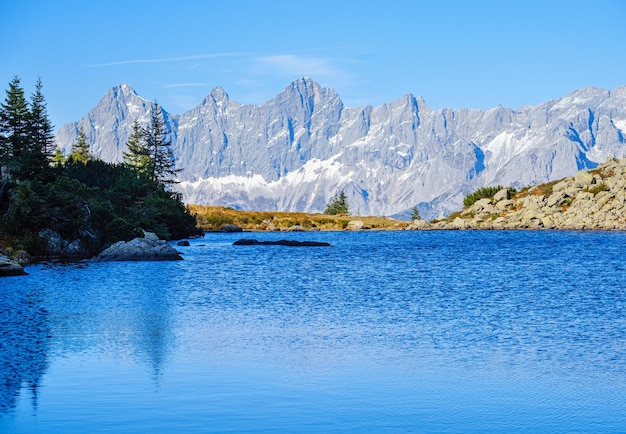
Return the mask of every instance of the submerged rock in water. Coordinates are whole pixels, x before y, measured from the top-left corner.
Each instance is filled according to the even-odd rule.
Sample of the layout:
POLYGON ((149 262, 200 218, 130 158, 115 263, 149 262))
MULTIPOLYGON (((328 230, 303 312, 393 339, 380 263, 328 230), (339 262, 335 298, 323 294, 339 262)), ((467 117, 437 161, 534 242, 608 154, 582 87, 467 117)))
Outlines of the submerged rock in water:
POLYGON ((29 274, 25 272, 22 265, 4 255, 0 255, 0 277, 26 275, 29 274))
POLYGON ((287 240, 269 241, 260 241, 253 239, 241 239, 234 242, 233 245, 243 245, 247 246, 252 245, 271 245, 294 246, 311 246, 315 247, 320 246, 330 246, 330 244, 326 242, 308 241, 287 240))
POLYGON ((144 232, 144 238, 136 238, 128 242, 122 241, 115 243, 95 257, 94 260, 105 261, 150 261, 173 260, 181 260, 183 259, 177 250, 165 241, 158 238, 154 233, 144 232))
POLYGON ((221 227, 220 231, 223 232, 242 232, 243 230, 243 228, 235 224, 228 224, 221 227))

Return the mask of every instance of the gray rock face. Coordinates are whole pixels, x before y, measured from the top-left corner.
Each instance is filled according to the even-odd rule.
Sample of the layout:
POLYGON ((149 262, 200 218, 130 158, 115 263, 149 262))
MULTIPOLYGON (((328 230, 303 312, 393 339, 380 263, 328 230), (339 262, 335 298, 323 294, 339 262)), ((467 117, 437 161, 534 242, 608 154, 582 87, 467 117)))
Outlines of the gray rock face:
POLYGON ((153 233, 145 232, 144 238, 136 238, 128 242, 121 241, 112 245, 94 258, 94 260, 101 261, 141 261, 182 260, 182 258, 175 248, 165 241, 161 240, 153 233))
MULTIPOLYGON (((503 184, 521 187, 574 175, 578 170, 591 169, 609 157, 626 157, 626 85, 611 91, 594 88, 580 89, 560 99, 515 110, 499 107, 488 110, 452 109, 433 110, 421 99, 409 94, 395 101, 376 107, 346 108, 337 94, 309 79, 298 79, 275 98, 260 105, 243 105, 231 100, 221 88, 216 88, 196 107, 180 115, 163 114, 170 131, 182 183, 176 185, 187 203, 208 204, 255 210, 320 212, 340 189, 345 192, 352 211, 362 215, 409 215, 416 203, 422 216, 428 219, 448 214, 461 207, 464 196, 482 186, 503 184)), ((81 126, 92 144, 91 152, 107 161, 118 162, 122 160, 132 123, 137 118, 144 126, 148 120, 150 103, 136 95, 130 86, 122 85, 110 90, 95 108, 79 121, 63 126, 57 136, 58 145, 68 153, 81 126)))
POLYGON ((69 242, 61 237, 59 233, 50 229, 45 229, 39 232, 38 236, 43 243, 46 256, 55 257, 84 257, 88 252, 87 248, 82 244, 80 240, 76 240, 69 242))
POLYGON ((25 275, 27 274, 24 270, 22 265, 4 255, 0 255, 0 277, 14 276, 25 275))

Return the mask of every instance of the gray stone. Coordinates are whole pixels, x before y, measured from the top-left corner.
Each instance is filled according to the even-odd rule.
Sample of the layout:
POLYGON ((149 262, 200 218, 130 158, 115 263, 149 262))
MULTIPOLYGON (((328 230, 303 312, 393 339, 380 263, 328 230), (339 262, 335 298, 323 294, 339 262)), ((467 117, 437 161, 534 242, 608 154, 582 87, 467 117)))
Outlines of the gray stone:
POLYGON ((507 200, 510 199, 510 192, 508 188, 504 188, 499 191, 493 196, 493 203, 497 203, 503 200, 507 200))
POLYGON ((415 228, 416 229, 421 230, 430 229, 431 226, 430 223, 422 219, 415 219, 412 224, 415 228))
POLYGON ((546 206, 551 207, 559 206, 563 204, 567 201, 568 197, 563 191, 559 191, 559 192, 554 193, 547 199, 546 206))
POLYGON ((576 183, 583 186, 588 186, 592 184, 593 179, 593 175, 586 171, 580 171, 575 175, 574 179, 575 183, 576 183))
POLYGON ((502 211, 505 210, 505 209, 513 206, 515 202, 514 201, 509 199, 510 200, 501 200, 497 202, 495 206, 498 210, 502 211))
POLYGON ((14 276, 25 275, 27 274, 24 270, 23 266, 16 261, 11 259, 4 255, 0 255, 0 277, 14 276))
POLYGON ((222 226, 220 229, 221 232, 227 232, 232 233, 241 232, 243 231, 242 227, 239 226, 235 224, 229 224, 222 226))
POLYGON ((178 251, 167 242, 159 239, 153 233, 145 233, 145 238, 136 238, 128 242, 122 241, 115 243, 94 258, 94 260, 103 261, 150 261, 173 260, 183 260, 178 251))
POLYGON ((286 230, 289 232, 305 232, 306 230, 305 228, 300 225, 293 225, 286 230))
POLYGON ((53 230, 49 229, 45 229, 39 232, 38 236, 41 240, 44 247, 45 254, 52 256, 60 256, 66 254, 66 249, 69 243, 61 237, 59 233, 53 230))
POLYGON ((360 220, 351 220, 353 221, 349 221, 346 228, 348 230, 360 230, 364 229, 364 222, 360 220))

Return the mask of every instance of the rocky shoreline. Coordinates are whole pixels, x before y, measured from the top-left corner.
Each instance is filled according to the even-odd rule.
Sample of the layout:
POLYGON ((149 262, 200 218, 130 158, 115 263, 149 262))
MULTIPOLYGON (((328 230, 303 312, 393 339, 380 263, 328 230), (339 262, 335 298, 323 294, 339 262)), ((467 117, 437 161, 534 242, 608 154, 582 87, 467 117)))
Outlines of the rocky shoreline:
MULTIPOLYGON (((496 230, 500 229, 519 230, 615 230, 626 231, 626 158, 620 160, 611 159, 592 170, 578 172, 575 176, 549 183, 538 185, 515 192, 505 188, 499 191, 491 198, 484 198, 445 219, 428 222, 419 219, 409 223, 400 222, 389 230, 496 230)), ((137 238, 128 242, 117 242, 93 259, 98 260, 182 260, 178 251, 152 233, 145 233, 143 238, 137 238)), ((6 249, 0 252, 0 276, 24 275, 23 265, 29 263, 31 258, 26 252, 12 252, 6 249)), ((52 256, 69 257, 79 259, 83 251, 72 243, 65 242, 51 231, 40 234, 52 256)), ((354 231, 373 229, 354 216, 343 229, 354 231)), ((287 229, 288 232, 319 230, 318 228, 306 229, 297 224, 287 229)), ((228 232, 248 231, 234 224, 228 226, 228 232)))
POLYGON ((575 176, 525 189, 515 194, 508 189, 502 189, 492 198, 481 199, 458 213, 452 214, 448 219, 430 222, 416 220, 405 229, 418 230, 443 230, 474 229, 478 230, 501 229, 545 229, 574 230, 626 230, 626 159, 611 159, 592 170, 579 172, 575 176))

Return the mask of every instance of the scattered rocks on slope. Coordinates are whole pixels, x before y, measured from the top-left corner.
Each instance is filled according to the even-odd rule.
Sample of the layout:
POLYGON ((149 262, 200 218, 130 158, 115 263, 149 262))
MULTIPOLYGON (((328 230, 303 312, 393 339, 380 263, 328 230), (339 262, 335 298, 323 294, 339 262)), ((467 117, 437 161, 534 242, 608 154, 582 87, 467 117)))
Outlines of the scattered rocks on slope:
POLYGON ((626 230, 626 160, 611 159, 592 170, 579 172, 576 176, 563 179, 559 181, 535 186, 510 197, 510 191, 501 190, 491 199, 481 199, 446 221, 440 221, 417 227, 415 222, 409 229, 560 229, 583 230, 626 230))

